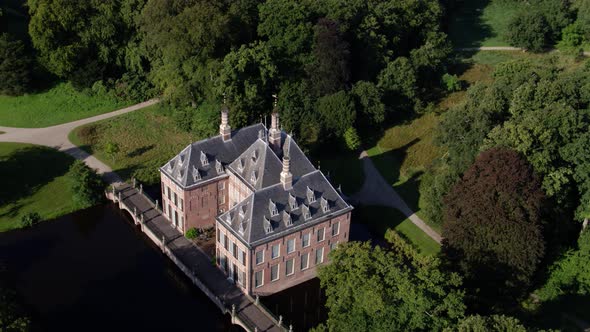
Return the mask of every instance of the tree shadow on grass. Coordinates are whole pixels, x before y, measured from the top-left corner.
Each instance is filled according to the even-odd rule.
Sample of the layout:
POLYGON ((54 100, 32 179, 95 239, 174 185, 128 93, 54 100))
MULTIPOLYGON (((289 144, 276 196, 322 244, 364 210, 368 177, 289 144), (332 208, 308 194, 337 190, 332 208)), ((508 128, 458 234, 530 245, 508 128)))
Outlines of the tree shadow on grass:
POLYGON ((496 36, 490 26, 482 20, 483 10, 489 5, 490 0, 470 0, 468 1, 462 1, 454 8, 450 9, 450 17, 449 36, 455 48, 479 47, 483 45, 483 41, 487 39, 496 36))
POLYGON ((153 145, 147 145, 136 149, 127 153, 127 157, 135 157, 140 156, 147 152, 151 150, 156 146, 152 144, 153 145))
POLYGON ((585 331, 590 328, 590 299, 590 295, 567 294, 550 301, 544 302, 531 320, 534 321, 536 326, 548 329, 560 329, 564 331, 585 331))
POLYGON ((61 152, 49 148, 36 146, 19 149, 8 156, 1 159, 0 166, 0 182, 3 188, 0 192, 0 205, 10 203, 31 195, 57 177, 65 175, 75 159, 61 152))

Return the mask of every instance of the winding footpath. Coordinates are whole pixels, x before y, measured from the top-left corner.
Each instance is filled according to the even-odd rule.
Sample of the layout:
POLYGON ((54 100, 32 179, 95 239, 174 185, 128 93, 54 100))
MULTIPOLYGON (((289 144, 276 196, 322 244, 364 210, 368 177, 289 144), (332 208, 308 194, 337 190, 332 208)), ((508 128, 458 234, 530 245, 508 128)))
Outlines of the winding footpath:
POLYGON ((351 196, 351 201, 365 205, 373 205, 390 207, 398 210, 404 214, 415 225, 435 241, 440 244, 443 238, 422 220, 416 213, 412 211, 401 197, 387 181, 382 176, 376 168, 365 150, 363 151, 359 158, 362 161, 365 178, 364 184, 359 192, 351 196))
POLYGON ((71 131, 77 127, 131 112, 159 103, 159 99, 153 99, 123 109, 67 123, 43 128, 22 128, 4 127, 0 126, 0 132, 4 132, 0 137, 0 142, 26 143, 47 146, 59 150, 85 162, 90 167, 96 170, 100 175, 101 173, 108 184, 117 184, 122 182, 121 178, 107 165, 69 141, 68 136, 71 131))

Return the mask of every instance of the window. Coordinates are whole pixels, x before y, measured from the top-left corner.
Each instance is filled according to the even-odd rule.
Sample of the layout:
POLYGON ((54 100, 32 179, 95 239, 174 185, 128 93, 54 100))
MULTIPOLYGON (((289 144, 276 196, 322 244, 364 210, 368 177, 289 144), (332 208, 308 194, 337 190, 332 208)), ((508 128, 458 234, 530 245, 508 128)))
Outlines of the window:
POLYGON ((272 266, 271 267, 271 281, 275 281, 279 279, 279 264, 272 266))
POLYGON ((243 272, 238 272, 238 284, 243 286, 244 284, 244 279, 245 279, 244 277, 245 273, 243 272))
POLYGON ((339 234, 339 222, 337 222, 332 225, 332 236, 335 236, 339 234))
POLYGON ((324 240, 324 228, 321 228, 317 230, 317 242, 320 242, 324 240))
POLYGON ((221 232, 217 233, 219 234, 218 239, 221 246, 223 244, 225 240, 224 241, 225 237, 225 234, 221 232))
POLYGON ((287 242, 287 252, 288 254, 294 252, 295 250, 295 239, 289 239, 287 242))
POLYGON ((278 215, 278 211, 275 203, 271 200, 269 200, 269 210, 271 217, 278 215))
POLYGON ((238 250, 239 253, 238 258, 239 262, 243 265, 245 264, 245 252, 243 250, 239 249, 238 250))
POLYGON ((178 206, 178 202, 177 200, 178 196, 177 198, 177 194, 178 193, 174 192, 174 205, 178 206))
POLYGON ((221 268, 225 271, 227 271, 227 261, 225 255, 222 254, 220 257, 220 264, 221 268))
POLYGON ((179 207, 180 211, 184 211, 184 201, 181 197, 180 199, 180 203, 179 207))
POLYGON ((306 253, 301 255, 301 270, 304 270, 308 268, 308 259, 309 253, 306 253))
POLYGON ((336 243, 332 243, 330 246, 330 249, 333 250, 335 250, 337 248, 338 242, 334 242, 336 243))
POLYGON ((167 191, 167 195, 169 202, 171 199, 171 194, 170 187, 166 187, 167 191))
POLYGON ((309 234, 304 234, 302 240, 302 247, 304 248, 309 246, 310 244, 310 239, 311 233, 307 233, 309 234))
POLYGON ((231 244, 232 250, 231 249, 232 253, 232 254, 234 258, 238 258, 238 254, 237 253, 238 249, 237 245, 232 242, 231 244))
POLYGON ((182 229, 184 227, 183 220, 183 215, 180 215, 179 218, 179 225, 182 229))
POLYGON ((171 206, 169 204, 167 205, 168 209, 168 217, 171 218, 172 214, 171 206))
POLYGON ((307 192, 306 192, 309 204, 314 203, 316 200, 315 193, 311 188, 307 187, 307 192))
POLYGON ((262 264, 264 261, 264 250, 263 250, 256 252, 256 264, 262 264))
POLYGON ((254 278, 255 280, 255 287, 257 288, 262 286, 263 284, 263 270, 255 272, 254 278))
POLYGON ((218 190, 224 190, 225 188, 225 182, 221 181, 222 182, 218 182, 218 190))
POLYGON ((293 259, 287 260, 286 263, 285 274, 288 276, 293 274, 294 272, 294 257, 293 259))
POLYGON ((280 253, 280 244, 277 244, 272 246, 271 257, 273 259, 275 259, 279 257, 280 253))
POLYGON ((319 248, 316 250, 316 254, 315 263, 317 265, 323 263, 323 256, 324 248, 322 247, 323 248, 319 248))
POLYGON ((224 247, 227 251, 228 249, 228 238, 226 235, 224 238, 224 247))

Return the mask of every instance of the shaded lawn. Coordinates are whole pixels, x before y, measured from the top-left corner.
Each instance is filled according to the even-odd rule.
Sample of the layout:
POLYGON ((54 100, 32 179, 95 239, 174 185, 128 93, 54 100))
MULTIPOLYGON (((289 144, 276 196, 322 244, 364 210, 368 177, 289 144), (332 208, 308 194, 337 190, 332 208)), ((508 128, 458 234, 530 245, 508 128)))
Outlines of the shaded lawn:
POLYGON ((354 194, 360 190, 364 181, 364 173, 361 162, 358 157, 360 153, 348 151, 343 151, 339 153, 324 151, 320 153, 314 153, 318 156, 311 156, 311 159, 315 166, 319 166, 324 174, 329 178, 331 182, 337 189, 340 184, 343 192, 349 196, 354 194))
POLYGON ((450 11, 449 36, 455 47, 459 48, 464 47, 497 46, 510 46, 504 38, 510 21, 524 5, 518 2, 481 0, 470 0, 462 2, 455 8, 450 11))
POLYGON ((140 181, 146 184, 155 184, 159 182, 159 173, 158 169, 185 147, 192 142, 201 139, 178 129, 171 118, 161 113, 159 104, 116 117, 80 127, 72 131, 69 136, 69 140, 108 165, 126 180, 134 176, 140 181), (106 153, 105 146, 110 142, 118 145, 119 151, 113 158, 106 153))
POLYGON ((371 233, 380 239, 384 239, 385 234, 388 229, 393 229, 399 233, 401 237, 418 250, 425 255, 436 255, 440 250, 440 246, 433 240, 396 209, 386 207, 374 206, 358 206, 355 210, 354 222, 358 222, 367 225, 371 233))
POLYGON ((50 126, 73 121, 105 113, 119 109, 129 105, 131 103, 118 101, 112 98, 103 96, 91 96, 83 92, 76 91, 69 83, 60 83, 47 91, 15 97, 0 95, 0 126, 32 128, 50 126))
POLYGON ((38 212, 43 220, 55 218, 82 208, 72 201, 72 195, 65 175, 75 159, 65 154, 49 148, 26 144, 8 143, 0 143, 0 179, 3 189, 0 193, 0 231, 4 231, 17 228, 23 215, 32 212, 38 212))

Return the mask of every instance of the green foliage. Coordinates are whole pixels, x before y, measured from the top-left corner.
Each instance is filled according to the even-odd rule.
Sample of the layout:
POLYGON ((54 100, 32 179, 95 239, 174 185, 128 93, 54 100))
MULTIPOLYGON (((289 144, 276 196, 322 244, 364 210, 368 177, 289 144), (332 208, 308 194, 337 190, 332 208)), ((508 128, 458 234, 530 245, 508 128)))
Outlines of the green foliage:
POLYGON ((584 33, 583 28, 578 21, 571 24, 566 27, 562 30, 562 38, 559 44, 560 47, 569 48, 573 48, 580 47, 584 41, 584 33))
POLYGON ((114 162, 116 154, 119 153, 120 149, 119 145, 117 143, 111 142, 107 142, 104 148, 106 154, 110 156, 114 162))
POLYGON ((541 210, 544 200, 539 179, 528 162, 516 152, 505 149, 491 149, 480 154, 473 165, 467 170, 460 181, 453 187, 444 200, 443 251, 454 266, 466 276, 470 288, 479 289, 481 297, 503 298, 509 299, 523 295, 544 253, 544 243, 541 224, 541 210))
POLYGON ((463 294, 458 288, 462 281, 456 273, 446 273, 441 271, 439 259, 429 257, 422 257, 415 253, 401 238, 391 235, 393 250, 386 250, 379 247, 372 248, 370 244, 353 242, 341 244, 338 249, 330 253, 331 263, 319 269, 319 275, 322 288, 326 290, 328 314, 327 327, 329 331, 377 331, 438 330, 452 326, 463 317, 464 306, 462 302, 463 294))
POLYGON ((550 275, 546 284, 540 289, 536 293, 542 301, 554 300, 564 295, 590 295, 590 230, 586 229, 581 234, 578 240, 577 248, 569 250, 550 268, 550 275))
POLYGON ((457 77, 458 76, 453 74, 453 75, 447 73, 443 75, 442 80, 443 83, 445 87, 448 92, 454 92, 462 90, 463 85, 461 80, 457 77))
POLYGON ((359 113, 363 115, 362 118, 365 123, 370 125, 381 124, 385 119, 385 106, 381 100, 381 94, 375 83, 364 81, 357 81, 351 91, 351 92, 355 99, 356 108, 359 113))
POLYGON ((356 117, 356 113, 353 101, 349 94, 344 91, 340 91, 323 97, 318 100, 317 110, 323 120, 324 126, 334 134, 341 137, 346 131, 349 128, 354 124, 356 117))
POLYGON ((345 131, 344 135, 345 141, 347 148, 353 151, 355 151, 360 148, 361 144, 361 140, 358 134, 356 129, 354 127, 350 127, 345 131))
POLYGON ((32 212, 22 216, 20 223, 20 226, 24 228, 29 227, 31 227, 35 225, 41 221, 41 217, 38 213, 34 212, 32 212))
POLYGON ((0 77, 3 77, 0 81, 0 95, 22 95, 30 89, 32 60, 26 51, 23 42, 13 39, 7 34, 0 34, 0 77))
POLYGON ((14 292, 12 289, 8 289, 2 284, 0 284, 0 331, 21 332, 25 332, 31 330, 31 323, 30 319, 21 313, 22 309, 20 305, 16 301, 16 297, 14 292))
POLYGON ((402 107, 413 101, 417 94, 417 74, 409 59, 405 57, 399 57, 394 60, 387 63, 387 65, 379 75, 378 82, 378 87, 383 90, 387 106, 388 105, 395 105, 393 101, 397 100, 403 105, 399 105, 402 107))
POLYGON ((74 200, 81 206, 85 206, 86 207, 94 205, 102 201, 104 186, 101 177, 80 160, 76 160, 69 169, 68 176, 72 192, 74 196, 74 200))
POLYGON ((185 235, 187 239, 195 239, 199 234, 198 230, 195 228, 190 228, 186 233, 185 235))
POLYGON ((527 330, 520 322, 518 319, 512 317, 501 315, 482 316, 478 315, 472 315, 474 316, 469 316, 462 320, 455 329, 450 329, 447 331, 468 332, 526 332, 527 330))
POLYGON ((550 28, 544 16, 536 12, 527 11, 523 11, 513 19, 508 28, 506 39, 511 45, 535 52, 539 52, 543 51, 549 42, 550 28))
POLYGON ((437 167, 430 170, 423 175, 420 182, 420 199, 423 203, 421 204, 422 208, 421 210, 427 220, 437 225, 442 225, 443 221, 443 210, 444 206, 443 202, 443 198, 450 190, 457 181, 458 181, 459 177, 452 169, 445 165, 437 167))

